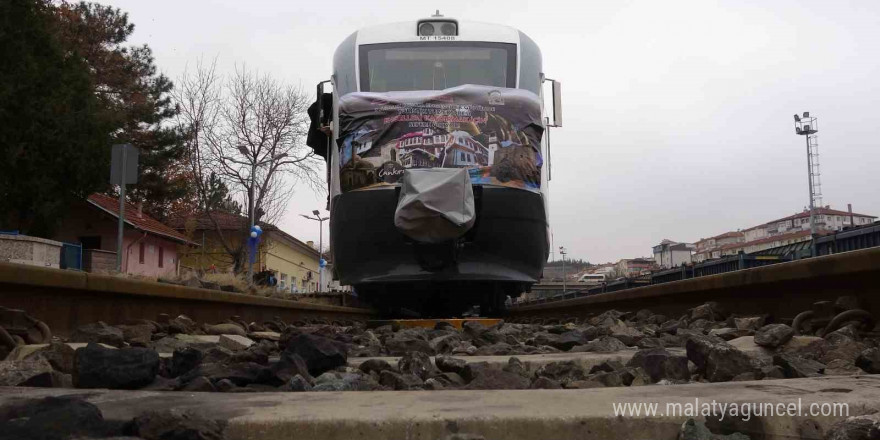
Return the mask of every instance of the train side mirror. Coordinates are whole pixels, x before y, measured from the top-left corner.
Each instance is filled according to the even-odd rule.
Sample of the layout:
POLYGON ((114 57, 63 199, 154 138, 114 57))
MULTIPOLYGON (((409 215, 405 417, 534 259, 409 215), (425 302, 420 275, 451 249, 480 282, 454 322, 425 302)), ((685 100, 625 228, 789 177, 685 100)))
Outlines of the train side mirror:
POLYGON ((553 127, 562 127, 562 100, 561 98, 562 90, 561 82, 555 80, 551 80, 552 89, 553 107, 553 127))

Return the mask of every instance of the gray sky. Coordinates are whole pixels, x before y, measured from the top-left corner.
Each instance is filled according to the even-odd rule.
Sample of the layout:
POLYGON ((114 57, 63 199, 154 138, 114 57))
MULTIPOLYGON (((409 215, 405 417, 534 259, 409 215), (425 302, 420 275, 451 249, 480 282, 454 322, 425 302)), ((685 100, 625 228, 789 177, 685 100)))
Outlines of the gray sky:
MULTIPOLYGON (((880 1, 761 0, 583 1, 562 2, 445 0, 441 2, 360 1, 218 1, 116 0, 107 2, 126 10, 137 27, 132 41, 151 45, 159 68, 173 79, 200 57, 219 57, 219 67, 228 73, 239 63, 312 90, 317 81, 330 78, 332 51, 349 34, 362 26, 426 17, 439 7, 445 16, 510 25, 528 33, 543 50, 545 74, 564 83, 564 127, 552 132, 551 222, 556 246, 566 245, 570 257, 599 262, 646 255, 662 239, 689 241, 762 223, 800 211, 808 202, 804 138, 794 135, 792 114, 807 111, 818 116, 824 202, 844 211, 850 202, 858 213, 880 215, 880 159, 877 122, 880 116, 880 1)), ((317 241, 317 225, 298 216, 324 205, 324 198, 303 187, 293 198, 281 227, 299 238, 317 241)))

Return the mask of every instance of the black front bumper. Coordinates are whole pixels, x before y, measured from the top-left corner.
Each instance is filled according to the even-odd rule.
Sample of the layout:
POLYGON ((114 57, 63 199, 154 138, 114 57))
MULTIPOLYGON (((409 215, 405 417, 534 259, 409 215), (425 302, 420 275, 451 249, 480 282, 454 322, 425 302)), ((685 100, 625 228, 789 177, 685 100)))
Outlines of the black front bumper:
POLYGON ((393 188, 353 191, 339 195, 334 200, 330 218, 331 243, 336 274, 342 284, 356 286, 427 282, 506 282, 520 284, 531 284, 537 282, 549 252, 546 218, 543 199, 539 193, 511 188, 480 186, 474 186, 476 217, 475 226, 459 242, 446 245, 425 245, 413 242, 394 227, 394 217, 399 191, 393 188))

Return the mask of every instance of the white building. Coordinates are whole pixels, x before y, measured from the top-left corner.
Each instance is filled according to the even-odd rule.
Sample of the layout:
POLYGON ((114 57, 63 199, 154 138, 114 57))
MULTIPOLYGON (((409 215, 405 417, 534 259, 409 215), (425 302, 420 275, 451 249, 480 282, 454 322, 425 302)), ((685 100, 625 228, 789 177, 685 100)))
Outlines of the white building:
MULTIPOLYGON (((740 231, 726 233, 707 239, 702 239, 696 243, 695 263, 728 255, 735 255, 740 252, 750 253, 810 240, 810 211, 806 209, 801 212, 740 231)), ((816 208, 816 225, 818 234, 825 234, 853 226, 863 226, 873 223, 877 217, 868 215, 836 210, 827 206, 816 208)))
POLYGON ((677 267, 683 264, 690 264, 692 261, 692 252, 694 245, 686 243, 675 242, 667 239, 663 239, 660 244, 653 247, 653 251, 655 263, 661 268, 665 269, 677 267))

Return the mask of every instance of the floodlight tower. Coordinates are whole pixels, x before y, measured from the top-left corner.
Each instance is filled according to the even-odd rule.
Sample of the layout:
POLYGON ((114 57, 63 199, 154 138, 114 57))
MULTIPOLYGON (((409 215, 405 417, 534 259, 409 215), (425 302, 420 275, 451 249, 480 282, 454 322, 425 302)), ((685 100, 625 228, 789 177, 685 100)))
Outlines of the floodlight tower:
POLYGON ((817 141, 818 124, 817 117, 811 116, 809 112, 804 112, 802 116, 794 115, 796 134, 804 136, 806 140, 808 167, 808 177, 810 201, 810 217, 811 247, 812 255, 816 256, 815 241, 815 237, 817 230, 816 226, 815 211, 817 206, 822 207, 821 181, 819 163, 818 140, 817 141))

